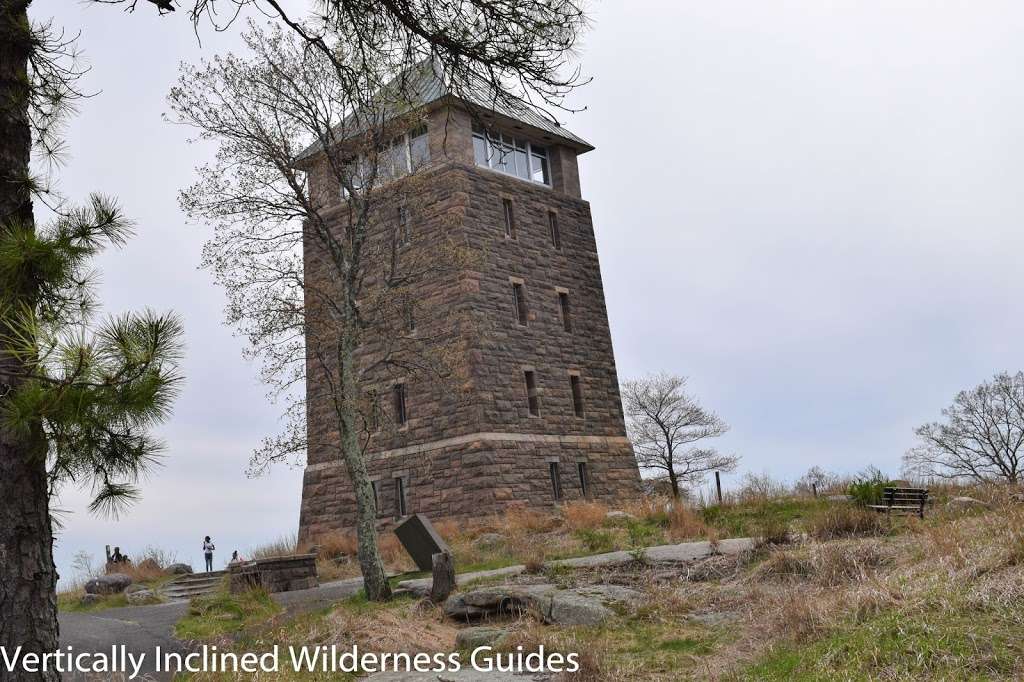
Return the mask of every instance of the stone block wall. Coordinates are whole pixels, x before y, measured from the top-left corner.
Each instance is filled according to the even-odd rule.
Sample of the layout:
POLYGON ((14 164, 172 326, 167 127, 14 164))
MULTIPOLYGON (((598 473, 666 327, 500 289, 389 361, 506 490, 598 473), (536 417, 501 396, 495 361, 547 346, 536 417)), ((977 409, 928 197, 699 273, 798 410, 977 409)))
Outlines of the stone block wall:
POLYGON ((315 588, 319 585, 315 555, 293 555, 291 556, 274 557, 245 562, 240 562, 229 565, 229 587, 232 594, 256 588, 263 588, 272 593, 315 588))

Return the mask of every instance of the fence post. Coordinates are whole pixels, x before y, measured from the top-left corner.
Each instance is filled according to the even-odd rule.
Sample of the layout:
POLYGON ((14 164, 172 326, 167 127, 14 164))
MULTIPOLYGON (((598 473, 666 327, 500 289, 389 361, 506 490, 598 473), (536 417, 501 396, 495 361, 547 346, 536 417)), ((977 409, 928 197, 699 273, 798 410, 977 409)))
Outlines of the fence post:
POLYGON ((716 470, 715 475, 716 489, 718 505, 722 505, 722 493, 720 477, 720 472, 716 470))

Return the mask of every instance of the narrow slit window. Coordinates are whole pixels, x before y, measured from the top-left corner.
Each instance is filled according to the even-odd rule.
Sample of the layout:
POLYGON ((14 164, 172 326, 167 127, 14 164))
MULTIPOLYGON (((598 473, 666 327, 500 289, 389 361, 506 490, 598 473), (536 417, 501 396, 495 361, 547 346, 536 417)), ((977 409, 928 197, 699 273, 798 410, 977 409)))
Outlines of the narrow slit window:
POLYGON ((572 332, 571 314, 569 296, 567 292, 558 292, 558 299, 559 307, 563 329, 568 332, 572 332))
POLYGON ((548 217, 550 237, 552 245, 556 250, 561 248, 561 241, 557 214, 553 212, 549 212, 548 217))
POLYGON ((528 312, 525 294, 525 288, 523 284, 517 282, 512 284, 513 302, 515 310, 516 320, 519 325, 526 326, 528 322, 528 312))
POLYGON ((371 482, 375 515, 379 514, 380 507, 379 498, 379 481, 375 480, 371 482))
POLYGON ((583 461, 577 463, 577 469, 582 496, 586 498, 590 496, 590 487, 589 474, 587 462, 581 462, 583 461))
POLYGON ((406 387, 404 383, 394 384, 393 391, 393 399, 396 425, 402 426, 406 424, 407 420, 406 391, 406 387))
POLYGON ((581 381, 581 376, 573 374, 575 375, 570 375, 570 384, 574 414, 577 417, 584 417, 584 410, 581 381))
POLYGON ((505 235, 506 239, 516 239, 516 234, 514 214, 512 200, 507 198, 502 200, 505 225, 505 235))
POLYGON ((417 326, 414 305, 412 301, 408 301, 404 307, 406 332, 413 335, 416 331, 417 326))
POLYGON ((394 480, 395 494, 395 514, 396 518, 403 517, 407 514, 404 479, 400 477, 396 477, 394 480))
POLYGON ((371 389, 368 393, 367 399, 368 407, 367 425, 370 433, 375 433, 379 431, 381 426, 380 401, 376 389, 371 389))
POLYGON ((549 469, 551 481, 553 497, 556 502, 562 499, 562 489, 558 462, 549 462, 549 469))
POLYGON ((524 376, 528 405, 529 414, 532 416, 539 416, 539 397, 537 391, 535 372, 530 370, 525 370, 524 376))

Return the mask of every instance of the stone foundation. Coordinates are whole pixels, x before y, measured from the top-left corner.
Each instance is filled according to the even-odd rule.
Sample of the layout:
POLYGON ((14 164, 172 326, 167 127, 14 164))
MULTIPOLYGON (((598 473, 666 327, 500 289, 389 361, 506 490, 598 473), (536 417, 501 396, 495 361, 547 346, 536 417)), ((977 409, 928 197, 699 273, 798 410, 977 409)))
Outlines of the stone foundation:
POLYGON ((229 566, 229 583, 231 592, 236 593, 256 588, 263 588, 270 592, 283 592, 314 588, 319 585, 315 555, 294 555, 292 556, 274 557, 245 562, 234 563, 229 566))
MULTIPOLYGON (((501 513, 513 505, 552 510, 559 502, 589 499, 615 506, 639 495, 639 479, 631 447, 625 439, 597 437, 547 437, 534 434, 487 434, 440 448, 371 459, 368 469, 378 488, 378 517, 382 528, 399 519, 395 479, 402 478, 406 499, 405 514, 421 513, 433 519, 477 517, 501 513), (558 462, 562 497, 556 501, 551 478, 551 462, 558 462), (586 497, 580 484, 578 465, 581 461, 586 464, 589 481, 586 497)), ((324 464, 307 467, 304 478, 304 494, 300 524, 300 542, 310 543, 327 533, 351 531, 354 520, 355 502, 343 465, 324 464)))

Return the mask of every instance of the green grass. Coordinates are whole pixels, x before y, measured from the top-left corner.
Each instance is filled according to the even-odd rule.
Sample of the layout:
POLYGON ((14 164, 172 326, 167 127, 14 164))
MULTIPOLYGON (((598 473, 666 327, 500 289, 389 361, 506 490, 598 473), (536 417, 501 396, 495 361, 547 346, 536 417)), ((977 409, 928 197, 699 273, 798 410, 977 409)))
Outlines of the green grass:
POLYGON ((702 521, 717 530, 724 537, 751 537, 759 534, 766 525, 786 524, 790 525, 797 524, 830 505, 828 501, 817 499, 787 499, 753 504, 710 506, 701 510, 702 521))
POLYGON ((82 593, 75 592, 73 593, 64 593, 58 594, 57 598, 58 610, 62 612, 74 612, 85 613, 105 610, 109 609, 129 606, 127 598, 124 594, 104 595, 96 602, 92 604, 86 605, 81 602, 82 593))
POLYGON ((860 623, 850 623, 823 639, 806 646, 785 646, 776 650, 738 676, 739 680, 785 680, 790 681, 904 679, 953 680, 1003 680, 1020 679, 1019 661, 1024 651, 1014 614, 1008 611, 980 610, 963 605, 907 615, 890 611, 860 623))
POLYGON ((221 593, 193 599, 187 613, 175 626, 175 634, 179 639, 205 641, 222 635, 239 633, 247 626, 264 623, 281 611, 281 606, 277 605, 265 590, 253 590, 240 594, 221 593))

